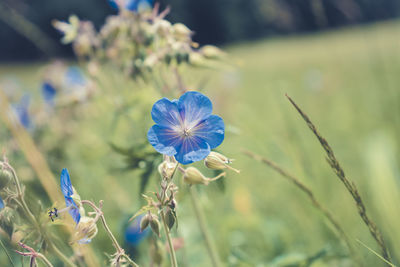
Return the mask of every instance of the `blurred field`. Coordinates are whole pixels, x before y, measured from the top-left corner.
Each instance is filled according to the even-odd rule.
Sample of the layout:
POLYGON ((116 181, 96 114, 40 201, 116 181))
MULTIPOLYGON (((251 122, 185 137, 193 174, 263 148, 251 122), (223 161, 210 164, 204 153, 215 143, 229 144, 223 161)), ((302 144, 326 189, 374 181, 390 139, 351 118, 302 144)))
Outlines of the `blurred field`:
MULTIPOLYGON (((352 266, 345 256, 347 252, 340 242, 331 226, 310 204, 307 198, 292 185, 267 167, 244 156, 240 149, 246 148, 274 160, 311 187, 317 198, 330 209, 352 240, 357 251, 362 255, 366 266, 380 266, 383 262, 357 242, 356 238, 380 252, 358 215, 352 199, 327 164, 321 146, 283 94, 288 93, 310 117, 330 143, 349 178, 356 183, 367 206, 367 210, 383 232, 396 264, 400 258, 400 205, 399 169, 400 135, 400 23, 395 21, 319 34, 275 39, 231 46, 226 48, 238 68, 214 72, 204 91, 213 98, 216 113, 224 117, 227 124, 226 139, 219 150, 235 160, 235 166, 242 171, 240 175, 232 173, 226 178, 224 193, 214 184, 201 190, 202 202, 222 259, 230 266, 352 266), (309 264, 301 265, 309 258, 309 264)), ((61 159, 56 152, 46 155, 57 178, 62 167, 69 167, 72 181, 84 199, 105 200, 104 210, 114 232, 122 240, 123 221, 143 204, 138 195, 138 172, 123 172, 115 169, 124 166, 123 158, 110 149, 108 142, 129 146, 138 138, 144 138, 151 121, 149 112, 142 114, 134 105, 145 106, 150 111, 151 104, 160 97, 143 87, 135 96, 136 101, 127 109, 121 108, 122 116, 117 121, 104 110, 110 102, 123 98, 137 85, 127 84, 110 77, 115 83, 114 98, 97 99, 95 104, 82 109, 78 123, 69 125, 69 139, 63 142, 54 137, 58 130, 49 129, 39 146, 45 151, 54 146, 63 151, 61 159)), ((185 194, 186 188, 182 184, 179 211, 180 222, 177 234, 185 238, 186 247, 178 252, 178 257, 189 266, 209 266, 189 200, 185 194)), ((22 87, 35 92, 39 91, 42 63, 0 65, 0 80, 18 78, 22 87)), ((11 159, 20 175, 36 193, 29 193, 34 200, 40 191, 20 152, 11 159)), ((99 235, 91 244, 111 253, 112 247, 100 226, 99 235)), ((0 146, 9 149, 8 135, 1 130, 0 146)), ((197 77, 187 77, 187 84, 195 86, 197 77)), ((147 254, 145 243, 141 249, 145 266, 147 254)), ((148 189, 153 191, 157 180, 155 176, 148 189)), ((6 260, 2 254, 1 263, 6 260)))

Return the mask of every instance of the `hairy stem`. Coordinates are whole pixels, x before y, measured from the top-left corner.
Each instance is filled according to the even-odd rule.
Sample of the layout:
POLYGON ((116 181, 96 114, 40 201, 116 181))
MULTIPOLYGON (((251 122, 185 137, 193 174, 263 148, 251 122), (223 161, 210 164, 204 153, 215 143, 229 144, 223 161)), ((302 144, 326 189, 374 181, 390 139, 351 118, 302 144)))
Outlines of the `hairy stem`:
POLYGON ((217 267, 221 266, 219 256, 218 256, 216 247, 212 239, 208 230, 204 214, 201 208, 198 203, 198 196, 195 187, 190 185, 189 190, 193 206, 200 229, 204 238, 207 250, 212 262, 213 267, 217 267))
POLYGON ((94 204, 93 202, 86 200, 81 200, 82 204, 87 204, 93 208, 97 214, 96 218, 97 217, 99 217, 107 233, 113 244, 113 245, 117 251, 117 256, 118 254, 120 258, 125 258, 129 263, 131 265, 135 267, 136 267, 140 266, 132 260, 125 252, 124 249, 122 249, 117 240, 113 234, 107 223, 104 215, 101 209, 94 204))

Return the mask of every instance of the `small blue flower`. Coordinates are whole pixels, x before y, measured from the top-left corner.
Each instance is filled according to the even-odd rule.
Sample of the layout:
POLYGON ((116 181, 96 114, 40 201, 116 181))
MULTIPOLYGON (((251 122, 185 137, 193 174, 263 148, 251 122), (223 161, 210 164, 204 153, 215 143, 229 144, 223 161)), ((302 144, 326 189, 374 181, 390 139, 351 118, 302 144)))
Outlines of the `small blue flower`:
POLYGON ((1 197, 0 198, 0 210, 2 210, 5 206, 3 201, 1 197))
POLYGON ((84 75, 79 67, 74 66, 67 68, 65 75, 65 82, 67 86, 82 86, 86 85, 87 81, 86 77, 84 75))
POLYGON ((114 9, 117 10, 119 10, 119 6, 121 2, 121 4, 125 9, 130 11, 133 12, 138 12, 140 8, 148 9, 152 7, 152 0, 127 0, 123 1, 113 0, 108 0, 109 5, 114 9))
POLYGON ((77 224, 79 223, 81 216, 79 210, 79 208, 72 197, 74 194, 74 190, 71 183, 69 174, 67 169, 65 167, 62 171, 61 175, 60 180, 61 189, 65 199, 66 207, 70 209, 67 211, 69 212, 73 219, 76 223, 77 224))
POLYGON ((140 224, 141 220, 144 216, 145 215, 141 215, 134 219, 127 227, 124 234, 126 242, 134 246, 136 246, 139 244, 149 235, 150 231, 149 227, 147 228, 143 231, 140 230, 140 224))
POLYGON ((26 95, 23 95, 19 103, 13 104, 12 106, 15 113, 19 121, 24 128, 29 129, 33 128, 33 124, 30 117, 29 111, 30 99, 30 95, 28 94, 24 94, 26 95))
POLYGON ((43 98, 47 104, 52 105, 50 106, 54 105, 54 100, 57 93, 56 89, 54 87, 51 83, 47 82, 43 82, 42 87, 42 94, 43 98))
POLYGON ((151 127, 147 136, 150 143, 159 153, 175 157, 178 162, 184 164, 188 164, 202 160, 209 154, 211 149, 215 148, 223 142, 224 138, 224 123, 222 118, 216 115, 211 115, 212 111, 212 104, 208 97, 198 92, 191 91, 185 93, 177 100, 170 100, 166 98, 161 99, 154 104, 152 108, 151 115, 153 120, 156 124, 151 127))

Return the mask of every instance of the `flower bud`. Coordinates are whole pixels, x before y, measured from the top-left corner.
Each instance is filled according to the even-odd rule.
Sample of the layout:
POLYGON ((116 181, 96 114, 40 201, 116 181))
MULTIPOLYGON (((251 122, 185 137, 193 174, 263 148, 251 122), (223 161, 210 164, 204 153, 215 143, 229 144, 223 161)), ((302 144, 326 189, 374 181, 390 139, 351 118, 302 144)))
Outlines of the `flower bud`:
POLYGON ((158 166, 158 170, 161 175, 163 178, 164 179, 170 179, 175 171, 176 165, 178 163, 172 162, 165 160, 158 166))
POLYGON ((233 161, 220 153, 214 152, 213 151, 205 158, 204 162, 205 166, 210 169, 217 170, 229 169, 234 171, 238 173, 240 173, 240 171, 231 167, 229 164, 233 161))
POLYGON ((208 180, 207 179, 197 168, 193 167, 188 167, 185 171, 183 178, 184 178, 184 182, 188 184, 202 184, 206 185, 208 184, 208 180))
POLYGON ((151 214, 147 213, 149 214, 147 214, 144 216, 143 217, 141 220, 140 225, 140 231, 143 232, 148 226, 150 222, 151 218, 151 214))
POLYGON ((75 241, 80 244, 86 244, 90 243, 93 238, 97 235, 98 231, 98 229, 95 221, 93 217, 82 216, 79 223, 77 226, 74 238, 75 241))
POLYGON ((211 45, 206 45, 202 47, 200 51, 204 56, 205 58, 212 59, 219 59, 226 55, 225 54, 223 51, 216 47, 211 45))
POLYGON ((7 233, 7 235, 11 238, 12 235, 14 231, 14 224, 16 221, 16 214, 15 210, 14 210, 9 207, 4 207, 0 212, 0 226, 2 230, 7 233))
POLYGON ((160 223, 155 215, 152 215, 152 219, 150 221, 150 226, 153 232, 159 237, 160 237, 160 223))
POLYGON ((175 210, 174 212, 171 208, 167 208, 165 216, 166 222, 167 225, 169 229, 172 229, 173 225, 174 226, 176 219, 175 210))
POLYGON ((156 31, 160 36, 165 37, 170 33, 171 29, 171 23, 169 21, 162 19, 157 21, 155 27, 156 27, 156 31))
POLYGON ((11 180, 12 178, 12 174, 9 170, 5 169, 3 169, 2 164, 1 162, 0 164, 0 190, 4 189, 8 184, 11 180))
POLYGON ((190 29, 185 26, 185 25, 181 23, 177 23, 172 26, 173 33, 175 37, 178 41, 188 41, 190 38, 191 33, 192 33, 190 29))

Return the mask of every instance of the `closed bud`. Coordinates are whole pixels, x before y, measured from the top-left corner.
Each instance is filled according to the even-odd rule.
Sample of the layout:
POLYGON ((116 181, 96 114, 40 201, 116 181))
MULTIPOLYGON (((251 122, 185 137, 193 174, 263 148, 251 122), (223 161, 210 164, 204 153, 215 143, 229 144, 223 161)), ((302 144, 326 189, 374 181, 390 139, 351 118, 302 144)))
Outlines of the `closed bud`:
POLYGON ((150 226, 153 232, 159 237, 160 237, 160 223, 157 217, 158 216, 152 215, 151 214, 152 218, 150 221, 150 226))
POLYGON ((178 41, 186 41, 190 39, 191 33, 192 33, 190 29, 185 26, 185 25, 181 23, 177 23, 172 26, 173 32, 173 33, 175 37, 178 41))
POLYGON ((9 207, 4 207, 0 212, 0 226, 5 233, 7 233, 10 239, 14 231, 14 224, 16 221, 16 214, 15 210, 14 210, 9 207))
POLYGON ((96 222, 93 217, 82 216, 79 223, 77 226, 74 238, 75 241, 80 244, 86 244, 90 243, 93 238, 97 235, 98 231, 97 224, 96 226, 96 222))
POLYGON ((172 176, 175 170, 177 162, 173 162, 166 160, 165 160, 158 166, 158 170, 163 179, 170 179, 172 176))
POLYGON ((174 212, 171 208, 167 208, 165 216, 166 220, 166 223, 169 229, 173 229, 172 228, 174 225, 176 220, 175 211, 174 212))
POLYGON ((143 217, 140 223, 140 231, 143 232, 148 226, 150 222, 151 218, 151 214, 147 213, 149 214, 147 214, 144 216, 143 217))
POLYGON ((5 169, 3 169, 2 164, 1 162, 0 164, 0 190, 4 189, 9 183, 10 182, 12 178, 12 174, 9 170, 5 169))
POLYGON ((185 169, 185 172, 183 176, 184 180, 185 183, 190 184, 202 184, 206 185, 208 184, 208 180, 207 179, 197 168, 193 167, 187 167, 189 168, 185 169))
POLYGON ((169 21, 161 19, 157 21, 155 26, 158 34, 163 37, 167 37, 171 30, 171 23, 169 21))
POLYGON ((232 161, 232 160, 223 155, 219 153, 215 152, 212 151, 205 159, 204 162, 205 166, 210 169, 217 170, 229 169, 234 171, 238 173, 240 173, 240 171, 234 168, 229 165, 232 161))
POLYGON ((205 58, 212 59, 219 59, 225 56, 225 54, 223 51, 216 47, 211 45, 205 45, 207 46, 203 46, 200 51, 204 56, 205 58))

